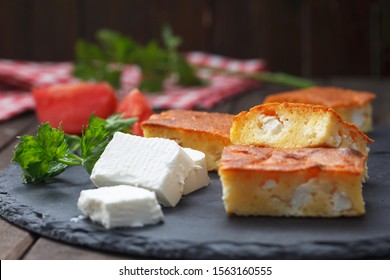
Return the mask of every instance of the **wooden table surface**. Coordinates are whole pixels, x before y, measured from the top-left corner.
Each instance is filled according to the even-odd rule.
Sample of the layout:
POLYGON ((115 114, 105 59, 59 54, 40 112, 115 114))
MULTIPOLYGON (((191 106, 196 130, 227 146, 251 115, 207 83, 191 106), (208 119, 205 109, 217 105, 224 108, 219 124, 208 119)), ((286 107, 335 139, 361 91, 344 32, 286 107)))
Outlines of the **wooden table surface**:
MULTIPOLYGON (((48 239, 21 229, 0 217, 0 259, 131 259, 132 255, 122 255, 114 254, 92 250, 87 248, 79 247, 48 239)), ((318 85, 326 85, 339 86, 359 90, 371 91, 377 94, 377 98, 374 102, 374 121, 375 125, 382 124, 390 125, 390 79, 371 79, 358 77, 344 78, 332 77, 334 78, 317 79, 318 85)), ((16 136, 26 134, 35 134, 38 123, 33 112, 30 112, 19 116, 7 121, 0 123, 0 171, 8 166, 12 157, 13 149, 17 142, 16 136)), ((245 93, 238 97, 218 105, 212 111, 225 112, 236 114, 253 106, 261 103, 264 97, 268 94, 287 90, 283 86, 265 85, 262 88, 245 93)))

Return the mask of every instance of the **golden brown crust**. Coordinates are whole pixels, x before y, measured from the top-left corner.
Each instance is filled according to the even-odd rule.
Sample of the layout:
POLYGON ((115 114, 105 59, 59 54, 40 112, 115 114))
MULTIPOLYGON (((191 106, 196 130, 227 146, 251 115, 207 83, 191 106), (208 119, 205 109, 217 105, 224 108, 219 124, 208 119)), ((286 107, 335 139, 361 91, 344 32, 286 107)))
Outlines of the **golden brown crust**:
POLYGON ((219 170, 243 170, 275 172, 277 173, 284 172, 296 172, 309 170, 313 173, 318 173, 322 171, 353 174, 363 174, 365 169, 365 163, 367 158, 367 154, 362 153, 356 150, 348 148, 312 148, 290 149, 277 149, 243 145, 241 146, 229 146, 224 149, 219 167, 219 170))
POLYGON ((205 153, 208 170, 216 170, 224 147, 231 144, 230 137, 230 128, 232 124, 233 115, 218 113, 212 113, 184 110, 170 110, 152 116, 150 119, 142 123, 142 127, 145 137, 160 137, 174 140, 183 147, 187 147, 201 151, 205 153))
POLYGON ((266 97, 264 103, 283 102, 302 103, 327 106, 332 108, 352 106, 362 106, 375 99, 375 94, 369 92, 361 91, 357 91, 346 89, 334 87, 313 87, 311 88, 291 91, 275 94, 270 95, 266 97))
MULTIPOLYGON (((320 112, 325 113, 330 112, 330 113, 335 115, 342 122, 342 118, 332 109, 328 107, 320 105, 316 105, 300 103, 278 102, 271 102, 273 103, 268 103, 255 106, 251 108, 249 112, 253 112, 259 111, 260 112, 264 115, 269 116, 275 116, 277 115, 276 110, 280 108, 286 109, 290 108, 291 109, 297 110, 301 109, 306 109, 310 110, 314 112, 320 112)), ((233 121, 239 120, 242 116, 247 114, 248 112, 244 111, 234 117, 233 121)))
POLYGON ((366 142, 372 142, 374 141, 365 134, 355 125, 348 122, 344 121, 338 113, 333 109, 325 106, 299 103, 291 103, 287 102, 279 103, 276 102, 272 103, 267 103, 255 106, 250 109, 249 112, 245 111, 241 112, 233 118, 233 122, 241 122, 246 120, 249 116, 249 114, 258 112, 264 115, 269 116, 277 116, 276 110, 279 109, 306 110, 314 112, 320 112, 324 114, 329 113, 333 115, 338 121, 351 129, 352 133, 357 135, 361 135, 366 142))
POLYGON ((216 135, 225 138, 230 139, 230 129, 234 115, 219 113, 213 113, 196 111, 186 110, 169 110, 158 114, 152 115, 150 119, 143 122, 142 124, 142 128, 153 127, 164 127, 189 131, 216 135))

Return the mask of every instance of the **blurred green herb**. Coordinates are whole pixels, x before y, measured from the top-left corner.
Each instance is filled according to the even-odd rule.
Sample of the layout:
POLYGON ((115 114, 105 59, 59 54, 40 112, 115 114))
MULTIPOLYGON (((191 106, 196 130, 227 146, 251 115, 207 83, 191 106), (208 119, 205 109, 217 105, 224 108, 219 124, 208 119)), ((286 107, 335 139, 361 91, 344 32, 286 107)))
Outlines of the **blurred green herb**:
MULTIPOLYGON (((152 41, 144 46, 135 42, 132 38, 124 36, 117 32, 106 29, 99 30, 96 35, 97 40, 97 44, 89 43, 83 40, 78 40, 75 47, 76 59, 73 75, 83 80, 106 81, 116 88, 120 87, 120 80, 124 65, 129 64, 137 64, 142 70, 142 80, 139 87, 142 90, 150 93, 162 91, 165 80, 170 79, 185 87, 204 85, 205 81, 201 80, 196 74, 197 70, 205 69, 203 66, 199 67, 190 65, 182 55, 177 50, 182 42, 181 38, 173 34, 172 30, 169 26, 165 26, 162 30, 162 38, 163 48, 156 41, 152 41)), ((303 88, 315 85, 312 81, 284 73, 263 72, 259 73, 248 73, 210 68, 206 68, 209 71, 220 74, 241 77, 271 83, 280 84, 296 88, 303 88)))
POLYGON ((47 123, 40 125, 36 136, 26 135, 18 137, 20 141, 16 147, 14 152, 13 161, 19 164, 22 170, 23 181, 30 183, 42 182, 63 172, 67 167, 77 165, 82 165, 90 174, 93 167, 116 131, 120 131, 125 132, 129 130, 130 126, 136 122, 136 118, 123 119, 118 114, 110 117, 105 120, 92 115, 87 126, 84 130, 81 137, 65 134, 61 127, 53 128, 47 123))
POLYGON ((268 83, 271 83, 283 85, 294 88, 306 88, 315 86, 314 82, 310 80, 292 75, 280 72, 253 72, 247 73, 249 72, 244 72, 225 70, 209 67, 202 66, 196 69, 201 70, 208 71, 219 74, 232 76, 261 81, 268 83))
POLYGON ((174 35, 170 27, 165 26, 162 31, 162 41, 164 46, 160 47, 156 41, 152 41, 144 46, 135 42, 132 38, 124 36, 117 32, 106 29, 100 30, 96 33, 97 44, 89 43, 83 40, 78 40, 75 49, 76 60, 73 75, 83 80, 106 81, 116 88, 120 87, 120 78, 125 64, 137 64, 142 70, 142 80, 139 88, 147 92, 157 92, 162 90, 165 81, 170 78, 174 77, 178 84, 185 86, 196 86, 204 84, 202 80, 196 76, 195 69, 187 63, 185 59, 177 50, 181 43, 181 38, 174 35))

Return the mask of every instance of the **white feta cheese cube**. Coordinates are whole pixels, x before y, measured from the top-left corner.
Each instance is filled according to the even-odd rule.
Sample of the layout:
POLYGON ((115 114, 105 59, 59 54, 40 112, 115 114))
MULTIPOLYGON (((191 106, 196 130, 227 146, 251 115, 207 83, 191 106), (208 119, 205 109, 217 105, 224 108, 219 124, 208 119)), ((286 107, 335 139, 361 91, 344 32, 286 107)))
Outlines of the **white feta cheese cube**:
POLYGON ((157 196, 158 201, 165 206, 175 206, 179 201, 182 195, 185 180, 188 175, 195 166, 193 161, 175 141, 161 138, 146 138, 118 132, 116 132, 92 170, 91 179, 94 184, 98 187, 121 185, 127 185, 144 188, 155 192, 157 196))
POLYGON ((133 227, 140 227, 144 225, 157 223, 164 220, 163 214, 160 206, 157 201, 155 193, 145 189, 123 185, 117 185, 119 186, 108 187, 104 187, 96 189, 82 190, 78 202, 78 207, 84 215, 88 216, 93 221, 102 224, 105 228, 124 227, 128 226, 133 227))
POLYGON ((186 179, 184 184, 183 195, 186 195, 192 192, 209 185, 210 182, 207 169, 206 162, 205 154, 200 151, 188 148, 183 148, 184 151, 190 156, 194 163, 195 167, 190 173, 186 179))

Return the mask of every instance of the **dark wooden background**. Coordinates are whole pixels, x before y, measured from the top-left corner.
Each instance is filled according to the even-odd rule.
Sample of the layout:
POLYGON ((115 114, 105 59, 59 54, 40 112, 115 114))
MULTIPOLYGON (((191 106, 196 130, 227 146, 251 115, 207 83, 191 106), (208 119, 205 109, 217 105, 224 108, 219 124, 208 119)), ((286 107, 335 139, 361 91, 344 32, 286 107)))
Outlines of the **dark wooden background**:
POLYGON ((93 41, 95 31, 101 28, 111 28, 132 36, 141 43, 160 36, 161 25, 170 23, 175 32, 185 40, 181 50, 201 50, 241 58, 264 58, 268 61, 269 69, 309 77, 344 75, 379 77, 390 76, 390 1, 384 0, 109 0, 0 0, 0 58, 60 61, 72 59, 75 40, 82 37, 93 41))

